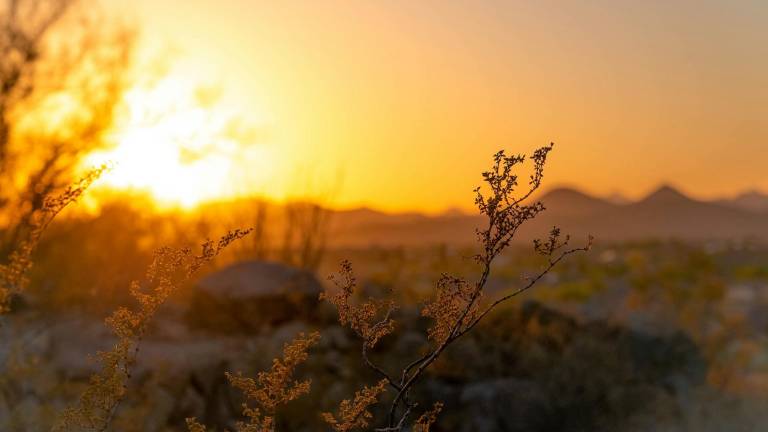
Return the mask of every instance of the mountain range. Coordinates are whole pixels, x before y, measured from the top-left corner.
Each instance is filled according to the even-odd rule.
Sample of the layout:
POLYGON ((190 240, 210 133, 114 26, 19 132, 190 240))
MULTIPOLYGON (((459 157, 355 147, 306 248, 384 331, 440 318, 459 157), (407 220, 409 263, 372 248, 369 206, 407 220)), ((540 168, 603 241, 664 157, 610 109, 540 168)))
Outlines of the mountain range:
MULTIPOLYGON (((549 229, 556 225, 574 238, 585 237, 590 234, 602 242, 608 242, 659 239, 673 239, 699 241, 709 240, 768 239, 768 195, 755 191, 747 192, 734 198, 708 201, 698 200, 687 196, 671 186, 664 185, 640 200, 631 201, 618 197, 600 198, 569 188, 553 189, 537 198, 547 209, 534 220, 528 222, 517 237, 518 241, 530 241, 534 238, 546 236, 549 229)), ((419 245, 439 243, 450 244, 469 244, 475 240, 474 232, 484 221, 481 216, 452 211, 441 215, 431 216, 417 213, 389 214, 365 208, 335 212, 330 227, 329 245, 340 247, 419 245)))

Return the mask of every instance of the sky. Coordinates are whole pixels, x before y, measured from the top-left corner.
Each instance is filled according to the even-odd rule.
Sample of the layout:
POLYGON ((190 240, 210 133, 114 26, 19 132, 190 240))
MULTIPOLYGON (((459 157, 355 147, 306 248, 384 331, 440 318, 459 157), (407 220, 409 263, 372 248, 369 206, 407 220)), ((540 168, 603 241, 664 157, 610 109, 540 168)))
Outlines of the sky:
MULTIPOLYGON (((708 198, 730 195, 746 189, 768 190, 768 1, 405 1, 103 0, 107 10, 138 28, 140 57, 162 73, 164 82, 180 87, 197 105, 176 122, 220 124, 233 157, 210 173, 203 149, 196 178, 207 178, 208 195, 257 193, 280 199, 304 195, 322 196, 336 207, 369 206, 392 211, 417 210, 429 212, 471 207, 474 188, 498 149, 520 154, 555 141, 544 185, 569 185, 603 196, 616 192, 636 198, 667 182, 694 196, 708 198), (240 125, 238 134, 229 134, 232 124, 240 125)), ((136 145, 137 127, 128 120, 120 133, 122 146, 136 145)), ((136 97, 155 110, 179 96, 136 97)), ((201 143, 223 134, 215 132, 195 138, 201 143)), ((151 138, 141 152, 151 158, 151 138)), ((134 182, 129 173, 116 185, 134 182)), ((210 148, 190 143, 191 150, 210 148)), ((164 193, 173 195, 173 184, 164 193)))

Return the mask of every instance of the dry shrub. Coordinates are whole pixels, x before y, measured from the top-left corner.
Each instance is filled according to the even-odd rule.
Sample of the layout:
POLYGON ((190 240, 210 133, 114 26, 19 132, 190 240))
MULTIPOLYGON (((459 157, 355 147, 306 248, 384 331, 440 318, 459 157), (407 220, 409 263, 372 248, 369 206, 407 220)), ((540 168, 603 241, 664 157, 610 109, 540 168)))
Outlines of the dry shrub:
POLYGON ((339 316, 340 323, 351 328, 358 336, 364 340, 366 348, 373 348, 380 339, 394 330, 394 322, 389 318, 395 307, 394 301, 382 301, 371 299, 357 306, 352 304, 350 300, 357 285, 356 279, 352 271, 351 263, 344 260, 341 264, 340 278, 330 277, 338 289, 337 293, 321 293, 320 298, 331 302, 337 309, 339 316))
MULTIPOLYGON (((232 386, 242 391, 248 401, 253 401, 258 406, 254 407, 249 406, 247 402, 243 404, 243 415, 248 418, 248 422, 237 422, 236 427, 236 432, 270 432, 275 430, 276 412, 278 408, 294 400, 310 391, 311 380, 296 381, 293 377, 296 368, 308 358, 308 349, 317 343, 320 337, 319 333, 315 332, 308 335, 301 334, 290 343, 284 346, 282 359, 274 359, 270 371, 259 373, 256 379, 245 377, 240 373, 235 374, 227 373, 227 378, 232 386)), ((190 432, 206 432, 206 427, 197 422, 195 418, 187 418, 187 425, 190 432)))
POLYGON ((0 315, 9 312, 10 302, 12 295, 21 293, 26 287, 28 283, 27 275, 32 266, 32 255, 39 242, 42 235, 49 225, 64 208, 78 200, 89 186, 100 177, 107 168, 103 165, 90 171, 76 183, 68 187, 58 195, 45 198, 42 208, 34 213, 27 231, 27 235, 10 255, 7 264, 0 264, 0 315))
MULTIPOLYGON (((370 299, 357 306, 350 304, 356 285, 350 262, 344 261, 341 267, 341 282, 337 282, 338 292, 320 295, 337 307, 341 324, 350 327, 362 341, 362 356, 365 363, 382 378, 375 388, 383 390, 384 383, 396 392, 384 426, 375 430, 391 432, 401 431, 409 427, 409 417, 418 404, 409 398, 412 389, 419 381, 426 369, 436 361, 447 347, 469 331, 500 304, 530 289, 568 255, 589 249, 592 241, 591 236, 584 247, 567 248, 569 238, 562 239, 559 228, 553 228, 547 240, 534 241, 534 250, 547 258, 546 264, 536 276, 526 279, 523 286, 509 292, 488 303, 482 301, 494 261, 510 244, 521 226, 544 210, 543 203, 536 201, 529 203, 529 199, 542 183, 547 156, 554 146, 550 144, 535 151, 530 158, 533 164, 533 171, 522 193, 518 193, 519 178, 515 170, 527 160, 525 155, 507 156, 503 150, 495 154, 491 170, 482 173, 486 188, 477 187, 475 202, 480 213, 486 216, 487 227, 476 231, 481 251, 474 258, 480 266, 480 275, 472 282, 445 273, 438 281, 434 297, 423 306, 422 315, 431 319, 433 323, 426 333, 431 344, 423 355, 400 369, 396 376, 370 360, 367 349, 372 348, 380 339, 393 331, 395 323, 390 317, 396 306, 392 302, 370 299)), ((437 404, 413 423, 414 430, 428 431, 443 405, 437 404)), ((347 421, 336 423, 332 416, 326 418, 338 430, 350 430, 336 425, 351 426, 347 421)), ((346 412, 353 404, 346 400, 342 405, 342 412, 346 412)), ((367 402, 372 403, 376 401, 369 389, 367 402)), ((363 416, 365 425, 352 422, 352 426, 365 426, 369 417, 363 416)))
POLYGON ((97 358, 100 364, 100 370, 91 376, 88 386, 81 395, 77 404, 66 409, 58 418, 54 431, 82 430, 103 431, 107 429, 116 409, 125 396, 132 368, 135 363, 140 343, 159 307, 193 275, 205 264, 209 262, 230 244, 248 234, 249 230, 234 230, 219 239, 217 243, 209 240, 202 245, 200 253, 196 254, 189 248, 176 249, 168 247, 157 250, 146 275, 149 285, 145 288, 135 281, 129 290, 139 306, 134 308, 120 307, 105 322, 113 331, 118 340, 110 351, 97 353, 97 358))
POLYGON ((367 408, 376 403, 380 395, 386 391, 387 384, 387 380, 381 380, 374 386, 370 387, 366 386, 356 392, 353 399, 342 401, 339 408, 338 417, 330 413, 322 413, 322 417, 336 432, 347 432, 356 429, 362 429, 367 427, 373 416, 367 408))
POLYGON ((442 411, 443 405, 441 402, 436 402, 432 409, 422 414, 417 420, 414 424, 413 428, 414 432, 429 432, 432 425, 436 422, 438 414, 442 411))

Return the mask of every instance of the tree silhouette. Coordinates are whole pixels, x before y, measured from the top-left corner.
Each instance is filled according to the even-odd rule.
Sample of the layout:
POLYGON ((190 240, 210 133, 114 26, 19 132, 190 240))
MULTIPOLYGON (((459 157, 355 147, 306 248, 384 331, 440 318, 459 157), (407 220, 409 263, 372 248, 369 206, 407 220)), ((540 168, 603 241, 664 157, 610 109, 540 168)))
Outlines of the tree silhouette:
POLYGON ((105 30, 102 13, 89 1, 57 0, 2 0, 0 6, 0 155, 0 256, 6 256, 27 236, 36 213, 44 207, 46 196, 73 182, 77 175, 76 169, 83 155, 106 143, 105 135, 113 122, 117 105, 128 79, 127 66, 131 57, 133 36, 125 27, 115 26, 116 30, 105 30))

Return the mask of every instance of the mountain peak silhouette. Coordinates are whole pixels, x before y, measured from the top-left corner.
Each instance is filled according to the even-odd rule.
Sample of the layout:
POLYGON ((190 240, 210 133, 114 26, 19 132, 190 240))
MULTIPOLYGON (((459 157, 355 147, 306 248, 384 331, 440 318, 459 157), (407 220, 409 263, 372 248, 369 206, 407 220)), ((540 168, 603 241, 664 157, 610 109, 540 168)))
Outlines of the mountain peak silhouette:
POLYGON ((651 203, 688 202, 693 200, 681 192, 676 188, 668 184, 663 184, 640 201, 640 202, 651 203))

